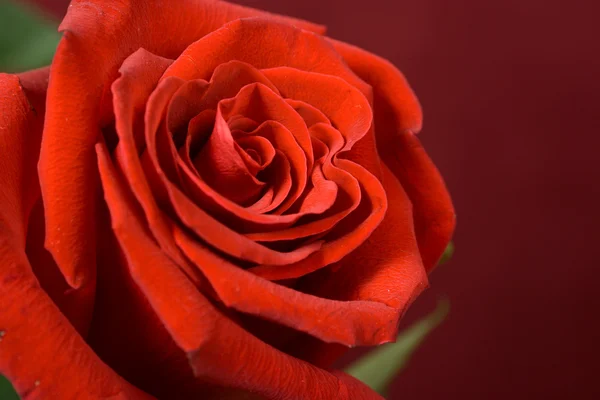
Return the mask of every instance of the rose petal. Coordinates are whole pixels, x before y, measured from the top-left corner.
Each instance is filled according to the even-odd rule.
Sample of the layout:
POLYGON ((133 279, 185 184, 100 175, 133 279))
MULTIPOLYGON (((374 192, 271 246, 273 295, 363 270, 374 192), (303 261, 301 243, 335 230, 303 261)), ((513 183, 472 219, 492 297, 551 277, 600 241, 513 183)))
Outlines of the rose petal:
POLYGON ((413 133, 421 129, 422 113, 417 100, 402 74, 389 62, 365 51, 341 42, 330 40, 352 69, 363 79, 373 86, 375 94, 376 127, 395 127, 395 129, 377 129, 376 133, 378 149, 383 160, 397 177, 413 203, 414 222, 420 252, 426 268, 429 272, 437 263, 452 235, 455 224, 455 213, 448 193, 442 178, 413 133))
POLYGON ((98 166, 111 219, 111 228, 102 223, 102 245, 105 252, 99 259, 106 269, 100 276, 103 292, 100 297, 90 341, 102 356, 114 363, 124 374, 148 388, 160 398, 168 397, 187 398, 194 397, 201 393, 208 398, 219 399, 232 393, 232 389, 215 390, 210 384, 194 377, 186 355, 186 345, 176 340, 193 341, 201 340, 202 336, 194 336, 198 331, 192 326, 191 334, 177 335, 173 337, 167 328, 175 328, 169 322, 177 321, 180 316, 184 316, 182 321, 176 323, 175 329, 185 327, 184 319, 191 322, 205 315, 192 307, 198 303, 191 300, 195 297, 200 297, 204 303, 209 304, 197 290, 211 290, 206 287, 192 285, 190 280, 180 272, 183 268, 175 264, 151 238, 150 232, 145 228, 141 210, 136 204, 131 192, 127 189, 111 162, 105 145, 101 141, 97 145, 98 166), (176 292, 182 298, 172 297, 172 287, 167 285, 174 280, 184 283, 176 292), (113 232, 124 253, 117 252, 113 241, 113 232), (116 347, 120 344, 128 350, 125 354, 116 347), (114 325, 118 320, 121 329, 114 331, 114 325), (192 297, 181 291, 186 288, 191 291, 192 297), (139 357, 131 358, 136 351, 141 353, 139 357), (126 304, 116 304, 126 299, 126 304))
POLYGON ((386 149, 384 140, 380 152, 382 158, 402 184, 413 205, 413 210, 415 231, 422 259, 426 269, 429 273, 437 264, 453 234, 456 221, 454 209, 448 192, 442 177, 414 134, 410 132, 405 132, 396 136, 393 142, 386 149))
POLYGON ((180 230, 175 230, 175 239, 189 259, 197 265, 209 281, 222 302, 236 310, 255 315, 307 333, 327 342, 341 343, 347 346, 366 345, 376 345, 394 340, 397 321, 397 311, 381 303, 368 301, 346 302, 333 301, 303 293, 269 281, 236 266, 218 256, 212 251, 193 240, 180 230))
POLYGON ((329 238, 317 252, 296 263, 287 265, 283 268, 273 265, 260 265, 249 269, 260 277, 271 280, 280 280, 296 278, 317 270, 325 266, 340 260, 361 245, 371 234, 383 219, 387 208, 387 200, 385 192, 379 181, 371 173, 361 166, 349 160, 337 159, 335 165, 348 172, 360 183, 362 195, 360 204, 353 212, 337 224, 332 232, 337 233, 337 237, 329 238))
MULTIPOLYGON (((65 286, 65 281, 53 258, 44 247, 45 229, 43 207, 41 201, 36 164, 39 157, 40 146, 45 110, 46 91, 48 82, 49 67, 29 71, 18 75, 29 113, 27 120, 26 134, 19 136, 6 136, 8 140, 18 140, 6 145, 16 166, 21 162, 20 173, 27 177, 27 197, 21 200, 27 212, 28 225, 26 250, 33 270, 44 289, 50 291, 52 300, 56 303, 81 335, 85 336, 92 316, 94 301, 95 283, 93 279, 86 285, 74 291, 65 286), (29 202, 35 200, 35 207, 29 202)), ((9 171, 3 167, 2 171, 9 171)), ((12 103, 7 102, 7 107, 12 103)))
MULTIPOLYGON (((156 85, 160 77, 171 61, 154 55, 143 49, 139 49, 124 62, 120 70, 121 76, 112 84, 114 110, 116 118, 116 130, 119 137, 119 142, 115 150, 117 164, 144 211, 151 231, 163 250, 184 268, 186 264, 181 255, 179 250, 174 244, 170 231, 170 223, 164 214, 158 207, 148 184, 137 152, 145 148, 143 132, 135 128, 136 122, 140 123, 140 116, 143 112, 148 97, 156 85)), ((190 276, 194 276, 195 271, 187 269, 186 273, 190 276)))
POLYGON ((218 221, 204 209, 196 206, 168 177, 169 171, 164 171, 159 158, 160 153, 172 160, 177 154, 172 142, 166 135, 166 129, 159 129, 162 113, 170 98, 182 84, 181 80, 175 77, 163 80, 151 96, 147 104, 145 123, 147 151, 144 155, 146 159, 145 166, 146 176, 154 182, 155 189, 154 194, 164 204, 168 202, 182 222, 200 238, 221 251, 238 259, 256 263, 266 263, 276 265, 285 265, 303 259, 320 248, 321 242, 314 242, 285 253, 273 250, 246 238, 218 221))
MULTIPOLYGON (((27 97, 31 92, 36 97, 36 83, 29 80, 31 75, 22 77, 25 89, 21 87, 18 77, 0 73, 0 153, 11 156, 0 158, 0 253, 2 257, 2 267, 0 271, 0 372, 11 380, 18 393, 24 398, 36 397, 43 398, 53 397, 90 399, 103 398, 126 399, 152 399, 117 376, 96 356, 40 286, 26 256, 26 243, 27 229, 33 206, 40 196, 35 165, 40 145, 43 108, 39 109, 37 115, 27 97), (70 385, 64 385, 65 379, 69 381, 70 385)), ((90 304, 84 301, 79 306, 85 309, 90 304)), ((40 269, 55 267, 39 265, 40 269)))
MULTIPOLYGON (((266 115, 257 114, 263 119, 271 117, 288 123, 306 136, 305 147, 310 145, 307 132, 300 119, 275 95, 279 92, 261 72, 247 64, 233 60, 217 67, 206 90, 202 88, 194 89, 198 80, 187 81, 177 90, 174 96, 182 94, 177 103, 183 107, 168 124, 176 131, 185 119, 179 116, 199 114, 190 121, 188 127, 188 136, 185 142, 185 149, 179 149, 176 153, 162 150, 163 161, 171 165, 170 169, 174 168, 173 163, 179 164, 179 173, 180 184, 199 206, 209 211, 230 226, 241 227, 245 229, 273 229, 292 224, 302 215, 279 217, 257 214, 268 197, 272 199, 273 192, 268 190, 265 194, 266 198, 252 208, 241 207, 220 194, 200 178, 190 156, 205 143, 210 134, 208 130, 213 124, 211 120, 213 113, 205 108, 216 108, 222 98, 235 96, 231 103, 227 103, 232 107, 230 114, 226 116, 231 129, 240 129, 242 120, 251 121, 253 125, 258 123, 239 114, 253 92, 248 89, 239 91, 250 84, 258 83, 265 92, 266 99, 258 98, 256 107, 263 106, 272 108, 272 103, 277 102, 279 111, 272 110, 266 115), (183 95, 186 91, 189 99, 184 102, 183 95)), ((278 145, 293 162, 296 180, 300 182, 298 189, 304 183, 302 172, 305 168, 306 160, 304 154, 288 130, 276 136, 278 145)), ((265 213, 282 203, 278 196, 276 203, 271 202, 268 209, 262 209, 265 213)), ((233 133, 237 139, 246 135, 233 133)), ((169 111, 170 116, 175 115, 174 109, 169 111)), ((175 148, 169 140, 168 147, 175 148)), ((175 102, 171 98, 170 107, 175 102)), ((171 173, 174 178, 179 174, 171 173)), ((255 129, 264 131, 264 127, 255 129)), ((285 193, 279 189, 278 194, 285 193)), ((249 132, 251 136, 257 132, 249 132)))
MULTIPOLYGON (((427 274, 420 257, 415 236, 411 201, 396 178, 387 167, 383 167, 384 175, 383 184, 390 201, 389 208, 383 221, 364 244, 337 263, 332 264, 330 268, 322 269, 299 280, 296 285, 296 289, 327 298, 343 301, 351 301, 366 300, 380 302, 397 310, 399 319, 412 302, 428 285, 427 274)), ((348 349, 317 341, 312 338, 298 338, 286 350, 318 366, 327 367, 348 349)))
MULTIPOLYGON (((107 210, 103 208, 98 237, 98 291, 90 334, 87 341, 96 353, 120 375, 138 387, 160 399, 178 399, 197 398, 199 393, 206 393, 212 387, 194 377, 185 353, 177 345, 139 287, 130 274, 130 267, 111 227, 111 218, 107 210)), ((134 213, 143 221, 143 213, 136 204, 132 194, 126 186, 116 170, 113 170, 113 181, 104 183, 119 188, 131 201, 120 202, 110 195, 106 197, 113 207, 119 207, 127 212, 134 213)), ((151 239, 151 233, 146 229, 145 233, 154 248, 158 245, 151 239)))
MULTIPOLYGON (((275 143, 276 151, 279 155, 268 172, 271 177, 265 179, 273 184, 268 188, 263 197, 254 204, 248 207, 241 206, 222 196, 204 181, 189 167, 185 157, 177 160, 180 167, 182 186, 193 201, 200 207, 209 212, 220 221, 240 232, 247 230, 277 230, 289 226, 298 220, 303 215, 277 215, 261 214, 261 212, 267 212, 279 206, 288 195, 291 189, 293 177, 299 176, 298 169, 305 167, 306 159, 288 129, 280 123, 272 121, 267 121, 249 133, 247 137, 261 137, 275 143), (295 168, 293 175, 290 163, 290 158, 294 164, 295 168)), ((237 131, 232 133, 238 137, 244 133, 237 131)))
POLYGON ((17 75, 18 76, 28 101, 34 110, 34 113, 41 117, 41 116, 45 115, 46 99, 48 84, 50 70, 50 66, 24 72, 17 75))
POLYGON ((208 140, 194 160, 194 164, 202 179, 214 189, 227 198, 241 205, 248 205, 257 200, 266 183, 258 180, 249 170, 235 145, 235 141, 219 108, 217 112, 213 131, 208 140))
POLYGON ((288 196, 291 189, 291 181, 290 177, 291 173, 291 168, 290 163, 284 153, 279 150, 276 150, 276 154, 270 167, 265 173, 267 182, 270 182, 270 186, 263 197, 253 204, 248 209, 257 213, 266 213, 278 207, 288 196))
POLYGON ((383 167, 384 177, 383 184, 390 201, 386 217, 365 243, 354 251, 347 257, 327 269, 306 277, 300 287, 318 295, 338 300, 366 300, 377 301, 396 309, 404 309, 428 285, 427 276, 418 249, 414 228, 411 201, 396 178, 387 167, 383 167), (370 268, 363 268, 366 264, 370 268))
POLYGON ((338 188, 335 182, 332 181, 325 178, 322 167, 321 165, 315 165, 311 177, 312 188, 305 190, 306 196, 303 197, 299 203, 299 211, 306 214, 322 214, 332 207, 338 195, 338 188))
POLYGON ((193 174, 198 175, 193 164, 191 156, 199 151, 206 142, 212 131, 216 115, 216 110, 207 109, 207 110, 202 111, 189 121, 187 131, 186 140, 184 146, 179 149, 179 154, 183 163, 193 174))
POLYGON ((155 54, 169 58, 177 57, 188 45, 232 20, 253 16, 263 16, 269 20, 295 24, 304 28, 322 32, 323 27, 299 20, 275 15, 220 1, 204 1, 186 0, 167 2, 161 0, 108 2, 104 0, 89 0, 72 2, 59 30, 64 33, 53 60, 48 97, 48 107, 40 161, 40 177, 46 212, 47 226, 46 243, 70 286, 77 288, 94 279, 89 267, 94 264, 95 202, 97 186, 96 167, 94 161, 94 145, 99 134, 100 104, 103 94, 117 75, 117 70, 125 58, 141 47, 155 54))
POLYGON ((308 128, 316 124, 319 123, 332 124, 322 111, 319 110, 310 104, 299 100, 289 98, 285 100, 304 120, 308 128))
POLYGON ((302 101, 311 105, 322 112, 329 120, 342 134, 345 140, 344 145, 340 151, 348 150, 367 133, 371 125, 373 117, 368 99, 357 89, 339 77, 311 72, 302 71, 297 69, 286 67, 262 69, 263 74, 275 85, 284 97, 302 101))
MULTIPOLYGON (((307 179, 307 173, 312 170, 314 159, 309 133, 303 119, 277 94, 261 83, 254 83, 243 88, 234 99, 222 100, 219 104, 225 118, 234 115, 245 115, 258 123, 275 122, 287 128, 292 136, 283 144, 288 135, 272 134, 268 137, 275 147, 282 150, 286 155, 291 164, 293 173, 292 180, 292 193, 278 209, 277 215, 285 212, 301 194, 305 187, 307 179), (299 147, 300 151, 292 151, 293 147, 299 147)), ((262 136, 268 133, 255 132, 262 136)))
MULTIPOLYGON (((168 167, 166 173, 175 181, 179 181, 186 191, 203 208, 215 215, 222 215, 221 207, 233 214, 220 218, 227 223, 231 217, 243 220, 242 227, 252 226, 253 223, 266 224, 274 229, 279 226, 289 225, 297 220, 301 215, 280 217, 256 214, 256 207, 247 208, 241 207, 220 195, 197 176, 188 165, 192 162, 186 153, 182 158, 176 156, 182 153, 175 150, 173 141, 168 138, 165 129, 160 129, 158 139, 163 141, 164 145, 157 146, 161 151, 157 153, 162 159, 162 168, 168 167), (174 163, 178 163, 180 170, 176 172, 174 163)), ((213 93, 227 93, 227 91, 212 89, 212 85, 222 82, 231 88, 236 88, 221 75, 223 74, 216 71, 209 87, 204 94, 199 102, 192 100, 188 104, 200 110, 203 106, 211 106, 219 97, 213 93)), ((190 121, 190 136, 186 142, 186 148, 191 148, 194 142, 202 140, 197 133, 204 135, 210 118, 212 114, 206 110, 190 121), (196 121, 201 126, 196 126, 196 121)), ((282 174, 278 171, 275 178, 277 193, 275 201, 270 204, 269 208, 274 207, 280 204, 283 196, 289 192, 289 179, 284 178, 290 174, 282 174)), ((244 64, 231 62, 227 68, 222 68, 221 71, 236 68, 238 78, 245 76, 270 83, 266 78, 255 77, 261 73, 244 64)), ((171 91, 176 95, 196 81, 190 81, 173 85, 174 80, 168 85, 174 86, 171 91)), ((153 126, 159 126, 161 113, 155 109, 151 114, 153 126)), ((289 132, 284 132, 283 136, 279 135, 278 143, 287 136, 291 137, 291 142, 297 147, 293 138, 289 132)), ((301 159, 295 162, 304 165, 305 159, 302 151, 298 149, 301 159)), ((274 191, 270 190, 265 193, 265 199, 272 198, 274 191)), ((293 159, 293 153, 289 153, 284 144, 280 146, 293 159)), ((283 171, 288 171, 288 165, 282 163, 283 171)), ((241 83, 248 80, 244 78, 236 81, 241 83)), ((152 170, 148 170, 149 175, 153 175, 152 170)), ((191 114, 186 111, 178 114, 191 114)), ((173 104, 173 98, 170 99, 169 104, 173 104)), ((157 182, 155 186, 164 186, 157 182)), ((164 189, 156 189, 162 193, 164 189)), ((286 118, 284 113, 282 118, 286 118)))
MULTIPOLYGON (((250 84, 255 83, 260 83, 266 86, 274 92, 279 94, 277 89, 259 70, 248 64, 237 60, 232 60, 216 67, 212 74, 207 88, 203 92, 191 93, 186 96, 189 103, 186 108, 190 110, 186 114, 193 116, 207 109, 216 110, 218 103, 222 100, 234 97, 238 94, 241 89, 250 84)), ((187 80, 186 85, 191 85, 199 79, 187 80)), ((228 119, 227 123, 232 123, 228 119)), ((205 82, 202 78, 201 81, 205 82)))
POLYGON ((206 110, 204 98, 211 84, 204 80, 199 79, 183 82, 183 83, 172 96, 168 103, 165 121, 167 130, 171 133, 173 140, 179 148, 185 141, 183 140, 187 133, 188 123, 201 112, 206 110))
POLYGON ((39 197, 39 187, 37 183, 36 160, 39 153, 43 115, 38 116, 30 103, 18 77, 14 75, 0 74, 0 150, 3 155, 0 159, 0 212, 2 212, 2 224, 15 235, 14 239, 21 249, 25 247, 27 222, 32 209, 39 197))
MULTIPOLYGON (((235 96, 245 86, 251 83, 262 83, 278 94, 277 90, 273 85, 260 71, 248 64, 235 60, 216 66, 209 83, 202 79, 193 79, 186 82, 172 98, 167 115, 168 130, 176 135, 194 117, 207 110, 216 110, 219 101, 235 96)), ((228 120, 228 124, 232 121, 228 120)))
POLYGON ((382 397, 364 384, 356 379, 339 371, 329 372, 317 368, 312 365, 274 349, 251 335, 230 321, 220 317, 216 322, 221 332, 227 332, 228 343, 224 343, 221 337, 211 336, 198 351, 190 353, 190 362, 198 376, 207 376, 230 387, 241 388, 260 395, 267 399, 303 400, 324 399, 357 400, 382 400, 382 397), (234 352, 237 356, 237 364, 232 371, 229 359, 222 356, 226 352, 234 352), (262 369, 257 375, 257 362, 269 369, 262 369))
POLYGON ((52 256, 44 247, 45 229, 43 204, 40 197, 30 214, 27 230, 26 254, 33 272, 42 288, 82 337, 87 337, 88 332, 95 307, 96 290, 95 283, 83 286, 78 289, 70 288, 52 256))
POLYGON ((245 136, 236 138, 237 149, 250 171, 255 175, 269 166, 275 157, 276 151, 271 142, 264 138, 259 136, 245 136))
POLYGON ((217 66, 232 60, 236 60, 247 63, 259 69, 279 67, 283 66, 340 77, 359 89, 369 99, 373 98, 370 86, 356 76, 332 46, 321 36, 289 25, 258 17, 233 21, 212 33, 198 40, 187 48, 165 74, 165 78, 174 75, 186 80, 195 79, 208 79, 217 66))
POLYGON ((116 374, 97 357, 50 299, 39 286, 24 255, 24 250, 19 243, 3 234, 0 240, 0 251, 3 255, 4 266, 0 271, 0 372, 9 378, 22 398, 59 398, 96 399, 100 398, 121 399, 154 399, 129 384, 116 374))
MULTIPOLYGON (((330 125, 322 123, 317 123, 310 128, 313 144, 319 143, 327 148, 327 152, 321 162, 324 176, 328 181, 336 184, 337 190, 334 203, 329 206, 327 215, 320 215, 309 221, 304 221, 296 226, 271 232, 249 233, 245 235, 254 240, 268 242, 297 239, 323 233, 329 230, 358 207, 361 199, 361 191, 357 180, 350 174, 332 163, 334 157, 344 145, 342 134, 330 125)), ((306 192, 316 197, 315 202, 319 201, 321 194, 306 192)), ((300 208, 303 203, 299 203, 300 208)))
POLYGON ((365 168, 380 180, 381 177, 380 161, 377 153, 374 133, 372 107, 372 94, 370 90, 366 93, 360 91, 361 86, 355 87, 356 82, 344 80, 335 76, 297 70, 285 67, 278 67, 263 70, 264 74, 279 88, 283 96, 301 100, 315 107, 324 113, 335 127, 339 129, 345 139, 345 143, 342 149, 344 153, 343 157, 351 160, 365 168), (306 82, 302 86, 294 82, 306 82))
POLYGON ((105 148, 100 143, 97 148, 100 168, 114 229, 126 255, 132 276, 181 349, 186 351, 197 376, 225 386, 247 390, 269 399, 313 399, 317 398, 364 399, 378 399, 382 398, 358 381, 339 373, 332 374, 280 352, 254 337, 217 311, 197 290, 172 262, 149 239, 132 210, 122 206, 132 203, 122 196, 126 193, 115 186, 116 176, 111 168, 105 148), (251 367, 256 365, 257 360, 273 369, 271 374, 251 367), (175 298, 171 293, 179 293, 175 298))
POLYGON ((347 64, 359 77, 372 86, 376 96, 387 103, 386 110, 394 111, 394 114, 387 115, 386 124, 380 126, 395 126, 398 131, 410 130, 417 133, 422 128, 422 110, 416 97, 402 73, 388 61, 361 49, 343 42, 327 38, 328 42, 332 44, 336 50, 343 58, 347 64))

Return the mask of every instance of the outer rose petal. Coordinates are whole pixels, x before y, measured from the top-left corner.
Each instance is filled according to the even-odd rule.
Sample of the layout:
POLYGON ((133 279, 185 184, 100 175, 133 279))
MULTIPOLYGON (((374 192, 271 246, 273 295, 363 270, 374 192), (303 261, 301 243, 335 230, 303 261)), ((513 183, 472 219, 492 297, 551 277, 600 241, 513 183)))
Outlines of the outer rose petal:
POLYGON ((411 202, 395 176, 384 165, 383 172, 383 184, 390 201, 386 215, 382 223, 362 245, 347 257, 323 271, 321 275, 309 276, 300 287, 320 296, 344 301, 359 300, 376 301, 403 312, 417 295, 428 286, 427 275, 420 257, 415 236, 411 202), (307 285, 310 281, 314 285, 307 285))
POLYGON ((444 183, 434 164, 427 155, 414 134, 421 129, 422 121, 421 109, 415 96, 402 74, 389 62, 363 50, 341 42, 329 40, 356 74, 372 86, 375 94, 375 120, 377 148, 383 160, 397 177, 413 203, 415 229, 420 252, 426 269, 430 271, 434 268, 451 238, 455 224, 455 215, 451 200, 444 183))
POLYGON ((415 135, 411 131, 400 134, 390 143, 382 140, 380 152, 382 159, 398 178, 413 204, 413 209, 415 232, 424 266, 429 273, 437 264, 453 234, 455 223, 455 212, 448 191, 440 174, 415 135))
POLYGON ((258 16, 293 24, 322 33, 323 27, 294 19, 275 15, 219 1, 185 0, 172 1, 156 0, 141 1, 125 0, 74 0, 59 30, 65 33, 53 60, 48 98, 48 109, 39 167, 47 221, 46 243, 69 284, 76 289, 93 279, 95 250, 90 244, 95 242, 95 203, 97 183, 96 167, 94 163, 94 145, 100 133, 99 126, 107 118, 99 113, 101 97, 109 93, 107 85, 113 80, 122 61, 133 52, 142 47, 157 55, 172 58, 176 57, 191 43, 232 20, 245 17, 258 16))
POLYGON ((120 77, 114 81, 111 87, 115 117, 116 121, 115 126, 119 140, 115 151, 116 161, 128 182, 139 203, 145 212, 151 231, 163 250, 181 265, 186 264, 170 235, 169 222, 157 206, 143 171, 138 152, 144 149, 143 133, 134 129, 137 115, 143 114, 147 99, 154 89, 159 78, 172 61, 152 54, 141 48, 126 58, 119 70, 120 77))
POLYGON ((39 188, 36 181, 35 161, 37 157, 41 135, 41 118, 37 117, 36 112, 29 100, 18 77, 13 75, 0 74, 0 188, 0 211, 4 228, 2 235, 9 232, 14 235, 13 239, 15 244, 24 249, 26 241, 26 233, 27 223, 32 208, 39 197, 39 188))
POLYGON ((0 372, 9 378, 22 398, 33 399, 70 399, 74 400, 97 399, 149 399, 153 398, 132 386, 120 377, 98 358, 38 284, 25 257, 23 249, 4 233, 0 238, 0 251, 4 264, 0 272, 0 333, 0 372))
POLYGON ((36 166, 39 155, 45 111, 46 94, 49 76, 49 67, 25 72, 17 75, 31 111, 36 117, 29 120, 30 125, 27 136, 15 137, 15 140, 22 141, 21 145, 14 143, 9 146, 14 149, 10 153, 15 160, 19 155, 19 149, 26 149, 25 154, 20 155, 24 157, 21 168, 30 186, 28 200, 23 204, 28 213, 32 206, 31 201, 36 201, 36 206, 26 220, 27 228, 26 250, 29 261, 43 289, 47 292, 80 334, 85 335, 88 329, 94 305, 95 280, 91 279, 88 284, 77 290, 67 290, 62 274, 58 271, 53 259, 43 246, 45 226, 36 166))
POLYGON ((186 80, 195 79, 208 79, 218 65, 234 60, 247 63, 259 69, 271 68, 284 66, 306 71, 338 76, 359 89, 368 99, 372 98, 371 87, 359 78, 345 63, 343 59, 322 36, 285 24, 263 18, 248 18, 230 22, 219 29, 195 42, 187 48, 165 73, 164 79, 171 76, 176 76, 186 80))
POLYGON ((379 395, 367 388, 357 380, 341 375, 340 377, 278 351, 255 337, 226 317, 209 302, 150 238, 149 233, 144 228, 130 193, 120 184, 104 145, 99 143, 97 147, 98 163, 114 229, 124 251, 132 276, 181 349, 186 351, 196 376, 214 383, 255 393, 270 399, 366 399, 382 399, 379 395), (257 364, 265 368, 256 368, 257 364))
POLYGON ((194 399, 210 390, 211 386, 201 382, 194 376, 185 353, 179 348, 130 274, 130 268, 112 229, 108 210, 104 209, 99 220, 98 243, 98 274, 96 303, 90 333, 86 340, 97 354, 121 376, 134 385, 160 399, 194 399))
POLYGON ((174 237, 188 257, 197 264, 209 281, 222 302, 229 307, 308 333, 322 340, 329 342, 341 343, 347 346, 366 345, 376 345, 393 340, 398 321, 397 314, 394 309, 374 301, 341 302, 306 294, 266 280, 240 268, 220 258, 207 249, 194 242, 179 230, 174 237))
POLYGON ((27 221, 35 199, 39 197, 35 171, 35 156, 39 148, 40 130, 38 118, 31 106, 37 99, 30 103, 19 84, 19 79, 15 76, 0 74, 0 188, 0 253, 2 261, 0 268, 0 372, 8 377, 23 398, 96 399, 100 398, 121 399, 153 399, 147 395, 128 384, 101 361, 86 344, 42 289, 32 271, 25 253, 25 241, 27 221))
MULTIPOLYGON (((420 257, 415 236, 411 203, 398 180, 384 164, 383 173, 383 184, 390 201, 386 216, 380 225, 363 245, 336 264, 308 276, 296 284, 299 290, 311 292, 318 296, 344 301, 353 301, 366 300, 380 302, 396 310, 398 320, 414 300, 428 285, 427 274, 420 257)), ((320 366, 327 366, 346 350, 339 346, 321 343, 309 338, 294 343, 289 350, 293 354, 302 355, 302 358, 320 366)))

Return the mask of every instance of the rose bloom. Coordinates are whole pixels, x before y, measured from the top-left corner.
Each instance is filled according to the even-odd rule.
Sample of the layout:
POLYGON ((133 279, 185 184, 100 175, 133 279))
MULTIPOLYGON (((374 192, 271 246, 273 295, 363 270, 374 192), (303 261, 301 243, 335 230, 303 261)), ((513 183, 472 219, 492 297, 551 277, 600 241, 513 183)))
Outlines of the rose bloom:
POLYGON ((197 0, 82 0, 73 2, 59 30, 64 33, 51 67, 15 75, 0 74, 0 370, 26 399, 375 399, 381 397, 356 379, 329 367, 348 347, 377 345, 395 340, 399 318, 428 283, 427 276, 439 259, 453 232, 455 215, 444 183, 414 134, 421 128, 421 107, 401 73, 388 62, 365 51, 323 36, 323 26, 219 1, 197 0))

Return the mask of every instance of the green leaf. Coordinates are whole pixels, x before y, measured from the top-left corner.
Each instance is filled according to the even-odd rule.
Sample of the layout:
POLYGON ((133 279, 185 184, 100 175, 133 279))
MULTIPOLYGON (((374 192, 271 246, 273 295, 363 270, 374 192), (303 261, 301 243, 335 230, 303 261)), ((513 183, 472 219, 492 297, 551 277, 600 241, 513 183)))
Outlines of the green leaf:
POLYGON ((449 302, 445 300, 439 303, 435 311, 420 321, 416 323, 401 333, 395 343, 386 344, 379 347, 357 361, 346 369, 346 372, 369 386, 380 394, 384 395, 387 387, 400 371, 405 367, 411 356, 428 334, 444 320, 449 310, 449 302))
POLYGON ((4 376, 0 375, 0 399, 5 400, 19 400, 20 398, 14 389, 11 383, 4 376))
POLYGON ((16 1, 0 0, 0 72, 19 72, 44 66, 50 64, 61 36, 57 31, 57 26, 32 9, 16 1))
POLYGON ((439 263, 438 261, 438 265, 444 264, 452 258, 454 251, 454 246, 453 242, 449 242, 441 257, 439 263))

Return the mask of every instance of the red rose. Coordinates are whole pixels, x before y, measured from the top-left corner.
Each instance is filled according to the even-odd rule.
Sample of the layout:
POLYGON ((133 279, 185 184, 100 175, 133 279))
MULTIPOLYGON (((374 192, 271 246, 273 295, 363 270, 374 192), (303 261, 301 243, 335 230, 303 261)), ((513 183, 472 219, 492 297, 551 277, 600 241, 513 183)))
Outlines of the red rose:
POLYGON ((414 298, 427 286, 427 274, 439 260, 454 227, 454 212, 442 180, 415 136, 421 125, 421 108, 403 77, 390 63, 364 51, 322 36, 323 27, 219 1, 184 0, 172 1, 73 1, 60 29, 64 34, 51 67, 18 75, 0 75, 0 257, 0 369, 24 397, 55 399, 239 398, 243 393, 269 399, 371 399, 380 397, 354 378, 326 368, 346 347, 378 344, 395 340, 399 318, 414 298))

